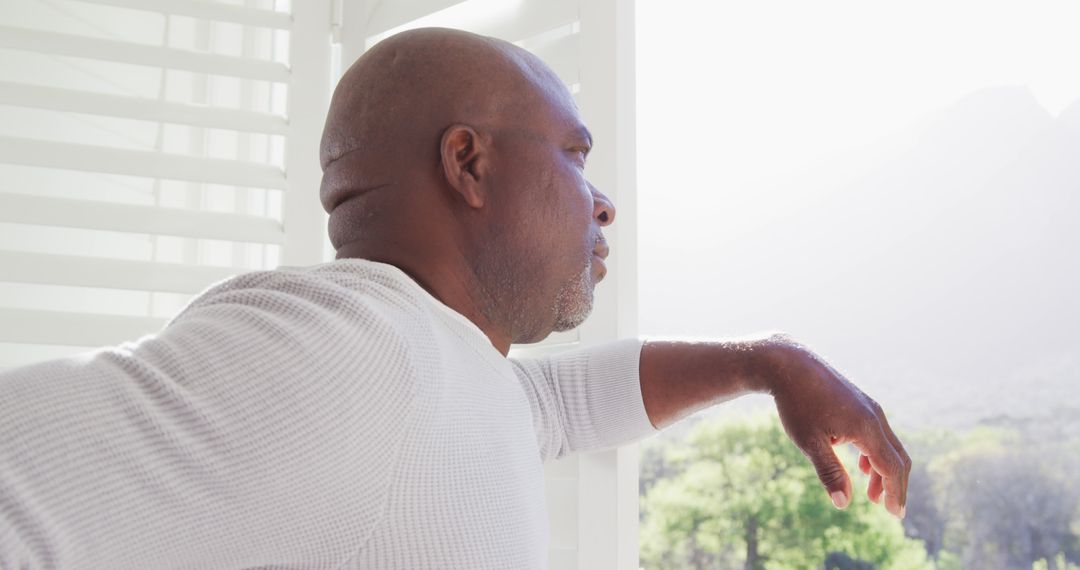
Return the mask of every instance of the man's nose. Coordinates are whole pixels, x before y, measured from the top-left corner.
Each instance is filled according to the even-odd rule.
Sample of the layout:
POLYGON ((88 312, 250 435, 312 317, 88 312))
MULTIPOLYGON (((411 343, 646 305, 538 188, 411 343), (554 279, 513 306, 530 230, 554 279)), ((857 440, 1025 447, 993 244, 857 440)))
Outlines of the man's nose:
POLYGON ((606 226, 614 222, 616 210, 612 202, 608 197, 598 190, 590 183, 588 183, 594 198, 594 204, 593 217, 598 220, 601 226, 606 226))

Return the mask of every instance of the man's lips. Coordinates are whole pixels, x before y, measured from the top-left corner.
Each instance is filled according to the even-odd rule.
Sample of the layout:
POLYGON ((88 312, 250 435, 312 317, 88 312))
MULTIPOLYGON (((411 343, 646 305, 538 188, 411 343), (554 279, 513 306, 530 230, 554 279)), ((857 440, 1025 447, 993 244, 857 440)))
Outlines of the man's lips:
POLYGON ((593 257, 593 267, 598 269, 600 273, 598 280, 602 280, 606 275, 607 271, 607 267, 603 257, 607 256, 601 257, 600 255, 594 254, 593 257))
POLYGON ((604 260, 607 258, 610 252, 610 248, 602 235, 597 237, 593 252, 593 265, 599 269, 600 273, 598 281, 603 279, 606 275, 607 271, 607 267, 604 260))
POLYGON ((601 238, 596 245, 593 252, 594 256, 604 259, 609 256, 610 248, 606 242, 601 238))

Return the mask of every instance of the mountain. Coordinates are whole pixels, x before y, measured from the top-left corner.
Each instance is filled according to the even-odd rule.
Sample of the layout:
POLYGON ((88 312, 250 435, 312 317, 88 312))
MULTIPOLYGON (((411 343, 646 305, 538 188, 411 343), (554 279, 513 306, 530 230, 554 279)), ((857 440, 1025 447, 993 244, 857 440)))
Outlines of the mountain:
MULTIPOLYGON (((874 146, 840 155, 750 189, 768 209, 768 224, 734 230, 705 254, 723 261, 702 269, 701 279, 723 292, 713 296, 703 317, 724 324, 725 332, 783 328, 808 341, 908 425, 969 425, 993 415, 1032 416, 1060 406, 1080 408, 1080 178, 1080 102, 1054 119, 1023 86, 979 90, 874 146), (745 303, 743 299, 769 300, 768 307, 745 303)), ((732 212, 727 227, 738 228, 738 212, 732 212)))
POLYGON ((1080 129, 1080 100, 1077 100, 1070 105, 1059 114, 1059 119, 1062 123, 1067 124, 1080 129))

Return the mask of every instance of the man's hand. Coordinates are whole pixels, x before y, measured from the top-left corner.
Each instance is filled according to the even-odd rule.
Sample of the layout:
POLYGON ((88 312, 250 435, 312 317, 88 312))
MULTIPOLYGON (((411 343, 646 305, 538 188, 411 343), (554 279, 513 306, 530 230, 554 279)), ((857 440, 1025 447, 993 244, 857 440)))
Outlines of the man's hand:
POLYGON ((692 343, 686 342, 647 342, 642 349, 640 364, 641 389, 646 411, 654 426, 662 428, 700 409, 748 393, 769 393, 774 397, 781 420, 789 436, 810 460, 835 505, 842 509, 850 503, 852 495, 851 479, 832 448, 837 444, 852 443, 860 450, 859 466, 870 478, 867 494, 873 502, 880 502, 884 494, 886 510, 899 517, 904 517, 910 459, 899 440, 892 431, 880 406, 812 352, 784 335, 773 335, 766 338, 748 341, 692 343))
POLYGON ((905 514, 907 484, 912 461, 892 429, 879 405, 811 351, 782 337, 774 337, 777 349, 772 352, 776 372, 769 391, 774 397, 781 421, 790 438, 810 460, 836 507, 842 509, 850 503, 852 492, 851 480, 845 468, 834 452, 833 446, 850 442, 860 451, 859 468, 870 477, 867 494, 871 502, 880 502, 884 494, 884 508, 901 519, 905 514))

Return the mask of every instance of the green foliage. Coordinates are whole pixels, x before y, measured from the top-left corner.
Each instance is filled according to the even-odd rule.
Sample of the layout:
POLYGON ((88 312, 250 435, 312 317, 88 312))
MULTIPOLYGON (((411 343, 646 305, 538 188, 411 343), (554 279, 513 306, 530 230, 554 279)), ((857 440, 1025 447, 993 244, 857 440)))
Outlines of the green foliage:
POLYGON ((1080 570, 1080 565, 1074 564, 1066 560, 1064 553, 1062 553, 1051 559, 1042 559, 1035 561, 1032 565, 1032 570, 1051 570, 1055 569, 1060 570, 1080 570))
POLYGON ((953 434, 948 445, 929 452, 921 448, 916 454, 916 461, 926 465, 924 477, 929 483, 919 483, 913 473, 913 486, 923 487, 932 502, 924 508, 933 515, 911 520, 913 534, 924 535, 927 521, 935 518, 942 545, 949 555, 947 559, 965 568, 1025 568, 1042 565, 1053 570, 1062 570, 1077 561, 1077 525, 1080 520, 1080 486, 1075 481, 1077 439, 1061 429, 1069 416, 1059 416, 1044 421, 1034 422, 997 418, 965 434, 953 434))
POLYGON ((877 568, 915 569, 930 568, 921 541, 905 538, 902 525, 864 497, 842 511, 834 509, 808 461, 789 441, 777 420, 730 424, 704 422, 695 427, 684 442, 661 451, 648 449, 645 462, 670 474, 647 489, 642 505, 642 566, 650 570, 670 568, 748 568, 761 570, 821 567, 830 553, 845 553, 849 559, 867 562, 877 568), (656 460, 656 453, 663 453, 663 461, 656 460))
MULTIPOLYGON (((1031 568, 1035 570, 1080 570, 1080 486, 1075 475, 1080 472, 1080 411, 1060 409, 1040 419, 992 418, 965 432, 931 431, 901 436, 914 459, 908 495, 908 515, 902 524, 859 493, 845 511, 834 510, 809 463, 789 441, 775 417, 740 423, 699 422, 682 441, 646 445, 643 457, 641 547, 642 566, 648 570, 699 568, 743 568, 759 570, 817 568, 837 569, 958 570, 972 568, 1031 568)), ((865 479, 855 468, 853 454, 845 458, 857 491, 866 487, 865 479)))

